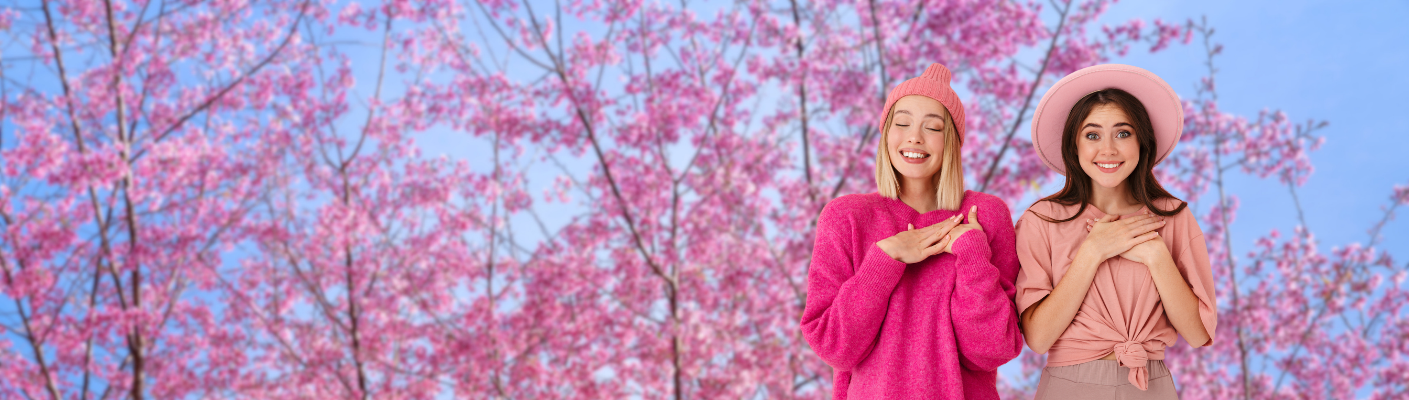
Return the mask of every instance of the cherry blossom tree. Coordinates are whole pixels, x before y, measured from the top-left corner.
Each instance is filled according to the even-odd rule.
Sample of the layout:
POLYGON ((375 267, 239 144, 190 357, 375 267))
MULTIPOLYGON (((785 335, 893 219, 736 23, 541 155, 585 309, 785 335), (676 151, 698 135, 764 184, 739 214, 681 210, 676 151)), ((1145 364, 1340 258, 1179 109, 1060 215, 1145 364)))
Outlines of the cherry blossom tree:
POLYGON ((250 332, 221 320, 220 283, 239 272, 226 268, 268 175, 265 161, 284 152, 277 143, 263 140, 263 132, 278 124, 269 114, 302 94, 287 85, 307 63, 297 32, 320 18, 320 8, 311 2, 223 3, 40 1, 0 9, 0 25, 7 34, 0 96, 3 100, 3 181, 0 185, 0 220, 5 225, 0 259, 5 307, 0 317, 0 396, 11 398, 187 397, 217 395, 257 380, 261 372, 247 365, 240 343, 250 332), (18 57, 11 50, 27 49, 18 57))
MULTIPOLYGON (((1377 244, 1378 231, 1409 198, 1409 188, 1398 187, 1367 242, 1332 247, 1327 257, 1305 224, 1290 236, 1272 231, 1256 243, 1232 243, 1237 197, 1224 178, 1233 173, 1280 179, 1292 195, 1310 176, 1321 123, 1295 124, 1279 112, 1246 119, 1217 108, 1212 30, 1207 24, 1131 21, 1098 27, 1108 1, 1025 3, 982 0, 751 1, 719 2, 401 0, 397 1, 40 1, 0 9, 6 49, 0 61, 0 137, 3 294, 0 312, 0 396, 21 398, 199 397, 278 398, 781 398, 830 396, 832 370, 812 353, 798 331, 816 217, 826 202, 840 195, 873 191, 875 118, 886 89, 937 61, 950 66, 968 109, 965 167, 969 187, 1004 197, 1018 212, 1053 177, 1032 154, 1026 123, 1046 85, 1081 67, 1204 38, 1210 73, 1198 92, 1186 94, 1187 134, 1159 178, 1200 210, 1220 284, 1220 335, 1213 348, 1169 351, 1186 397, 1345 397, 1366 389, 1386 398, 1404 394, 1403 272, 1377 244), (452 135, 470 143, 468 159, 423 154, 434 135, 452 135), (1374 353, 1372 363, 1345 355, 1374 353)), ((1008 396, 1029 395, 1043 360, 1029 352, 1021 360, 1025 373, 1000 383, 1008 396)))

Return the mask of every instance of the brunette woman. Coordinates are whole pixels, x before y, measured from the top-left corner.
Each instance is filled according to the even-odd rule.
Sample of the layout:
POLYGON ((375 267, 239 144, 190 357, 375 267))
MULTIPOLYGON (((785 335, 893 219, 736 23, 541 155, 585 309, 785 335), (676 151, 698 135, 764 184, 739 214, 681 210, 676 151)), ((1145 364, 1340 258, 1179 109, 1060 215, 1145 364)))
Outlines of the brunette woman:
POLYGON ((1163 361, 1165 349, 1182 337, 1193 347, 1211 345, 1217 321, 1214 287, 1205 241, 1198 224, 1185 203, 1165 191, 1156 179, 1152 169, 1173 150, 1183 129, 1182 106, 1176 94, 1163 80, 1146 70, 1126 65, 1106 64, 1078 70, 1054 84, 1033 114, 1033 144, 1046 166, 1066 176, 1064 189, 1035 203, 1020 218, 1016 226, 1018 255, 1022 266, 1017 283, 1017 306, 1026 343, 1036 352, 1049 354, 1039 382, 1037 399, 1177 399, 1173 379, 1163 361))

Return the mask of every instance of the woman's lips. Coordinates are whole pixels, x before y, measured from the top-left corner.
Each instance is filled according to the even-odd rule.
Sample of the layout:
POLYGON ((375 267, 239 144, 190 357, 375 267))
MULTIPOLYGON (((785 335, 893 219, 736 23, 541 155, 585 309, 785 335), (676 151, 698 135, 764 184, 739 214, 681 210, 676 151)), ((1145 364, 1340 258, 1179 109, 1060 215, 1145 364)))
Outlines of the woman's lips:
POLYGON ((900 158, 907 162, 907 163, 916 164, 924 163, 931 155, 921 151, 916 151, 913 149, 903 149, 899 151, 900 155, 900 158), (919 155, 922 157, 911 157, 906 155, 919 155))
POLYGON ((1093 162, 1101 172, 1106 173, 1113 173, 1117 172, 1124 162, 1105 163, 1099 162, 1093 162), (1109 168, 1106 166, 1113 166, 1109 168))

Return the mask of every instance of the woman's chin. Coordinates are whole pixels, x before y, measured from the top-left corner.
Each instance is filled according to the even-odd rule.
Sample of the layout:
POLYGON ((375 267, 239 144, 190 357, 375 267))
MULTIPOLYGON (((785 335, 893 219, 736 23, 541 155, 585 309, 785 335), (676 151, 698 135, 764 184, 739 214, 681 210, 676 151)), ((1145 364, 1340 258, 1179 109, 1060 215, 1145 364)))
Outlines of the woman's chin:
POLYGON ((933 175, 938 171, 925 171, 915 168, 897 169, 900 174, 902 179, 909 180, 928 179, 933 178, 933 175))
POLYGON ((1099 186, 1109 189, 1115 189, 1120 187, 1124 183, 1125 179, 1119 179, 1110 178, 1106 179, 1093 179, 1094 183, 1099 186))

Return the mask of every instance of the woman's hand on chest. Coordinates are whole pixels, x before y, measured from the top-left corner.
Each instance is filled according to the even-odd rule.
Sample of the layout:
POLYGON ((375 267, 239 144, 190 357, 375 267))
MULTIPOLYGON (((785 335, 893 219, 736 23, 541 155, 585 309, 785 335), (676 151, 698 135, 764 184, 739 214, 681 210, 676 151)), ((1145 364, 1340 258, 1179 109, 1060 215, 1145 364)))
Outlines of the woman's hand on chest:
POLYGON ((916 263, 943 251, 951 241, 951 231, 960 224, 959 214, 935 224, 917 229, 912 224, 908 224, 908 229, 876 243, 879 248, 885 252, 887 256, 906 264, 916 263))
POLYGON ((983 232, 983 229, 978 220, 977 213, 977 206, 971 206, 966 221, 952 229, 949 235, 952 238, 942 251, 954 254, 953 245, 963 234, 969 231, 976 231, 983 232))
POLYGON ((1168 247, 1161 236, 1141 243, 1134 246, 1130 249, 1120 254, 1122 258, 1149 266, 1154 266, 1154 263, 1161 260, 1172 260, 1168 247))
MULTIPOLYGON (((1157 230, 1165 225, 1162 219, 1152 215, 1145 214, 1136 216, 1121 218, 1114 215, 1107 215, 1098 220, 1088 220, 1088 234, 1080 246, 1094 252, 1103 260, 1124 255, 1138 246, 1158 241, 1157 245, 1167 253, 1167 249, 1159 238, 1157 230)), ((1126 258, 1134 261, 1141 262, 1130 257, 1138 257, 1142 259, 1151 259, 1151 255, 1152 248, 1147 247, 1126 258)))

